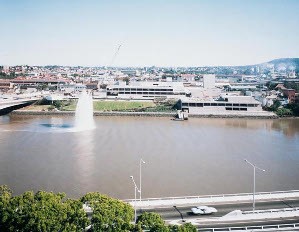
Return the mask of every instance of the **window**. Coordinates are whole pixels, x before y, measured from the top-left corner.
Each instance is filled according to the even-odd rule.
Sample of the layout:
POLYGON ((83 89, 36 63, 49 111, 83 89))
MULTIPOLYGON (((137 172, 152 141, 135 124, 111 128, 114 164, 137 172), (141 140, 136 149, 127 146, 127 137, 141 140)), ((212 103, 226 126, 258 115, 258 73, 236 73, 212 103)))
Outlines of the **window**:
POLYGON ((226 110, 232 110, 232 108, 230 107, 226 107, 226 110))
POLYGON ((211 103, 211 106, 217 106, 217 103, 211 103))
POLYGON ((241 107, 247 107, 247 104, 240 104, 241 107))
POLYGON ((233 106, 239 106, 241 104, 233 104, 233 106))
POLYGON ((204 103, 204 106, 210 106, 210 103, 204 103))
POLYGON ((226 103, 226 106, 232 106, 232 104, 230 103, 226 103))
POLYGON ((203 103, 197 103, 196 106, 199 107, 203 107, 203 103))
POLYGON ((240 108, 241 111, 247 111, 247 108, 240 108))

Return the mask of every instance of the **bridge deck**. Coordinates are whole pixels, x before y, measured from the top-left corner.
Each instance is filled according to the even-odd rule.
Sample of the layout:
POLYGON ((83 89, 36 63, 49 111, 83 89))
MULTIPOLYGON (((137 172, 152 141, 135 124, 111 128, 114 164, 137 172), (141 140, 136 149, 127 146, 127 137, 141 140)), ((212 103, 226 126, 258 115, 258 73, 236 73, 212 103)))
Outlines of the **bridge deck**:
MULTIPOLYGON (((150 198, 139 200, 137 198, 136 203, 134 199, 124 200, 137 208, 159 208, 184 205, 210 205, 222 203, 223 204, 227 203, 246 202, 251 202, 253 198, 253 193, 241 193, 239 194, 231 194, 217 195, 195 196, 176 197, 158 198, 150 198)), ((255 199, 257 202, 268 201, 275 201, 293 199, 299 199, 299 190, 294 190, 290 191, 265 192, 255 193, 255 199)))
POLYGON ((3 110, 14 106, 21 105, 32 102, 39 100, 41 98, 30 98, 26 99, 22 99, 14 100, 10 100, 0 101, 0 110, 3 110))

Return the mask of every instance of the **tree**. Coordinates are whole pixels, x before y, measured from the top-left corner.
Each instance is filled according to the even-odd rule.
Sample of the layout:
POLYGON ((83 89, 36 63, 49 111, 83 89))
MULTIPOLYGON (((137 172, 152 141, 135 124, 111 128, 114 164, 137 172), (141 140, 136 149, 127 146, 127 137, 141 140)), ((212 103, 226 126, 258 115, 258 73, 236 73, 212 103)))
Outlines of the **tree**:
POLYGON ((158 225, 155 225, 150 228, 150 232, 170 232, 170 230, 168 226, 160 224, 156 224, 158 225))
POLYGON ((1 185, 0 188, 0 231, 4 230, 5 226, 5 222, 7 221, 9 214, 8 216, 7 210, 12 193, 12 191, 5 185, 1 185))
MULTIPOLYGON (((1 208, 1 223, 0 225, 1 231, 18 231, 22 232, 28 231, 32 232, 49 231, 83 231, 89 223, 89 221, 80 201, 76 200, 68 200, 64 201, 65 194, 40 191, 35 194, 32 191, 28 191, 18 196, 10 197, 5 201, 3 201, 3 195, 1 195, 1 203, 5 202, 5 206, 1 208)), ((4 196, 8 194, 6 190, 4 196)))
POLYGON ((87 194, 81 198, 81 203, 86 203, 92 208, 93 212, 91 220, 92 228, 91 226, 91 231, 104 232, 121 232, 130 231, 133 227, 131 223, 133 219, 134 212, 132 207, 128 204, 116 199, 111 198, 105 195, 101 194, 97 192, 93 192, 87 194))
POLYGON ((169 226, 170 230, 170 232, 197 232, 197 230, 195 226, 190 223, 185 223, 187 224, 180 225, 182 226, 174 225, 169 226))
POLYGON ((128 77, 124 77, 123 80, 124 81, 126 82, 126 85, 129 85, 130 82, 130 78, 128 77))
POLYGON ((138 216, 138 217, 136 222, 137 226, 141 227, 144 230, 150 230, 156 228, 157 230, 157 226, 160 228, 166 225, 165 224, 165 223, 159 214, 150 212, 145 212, 138 216))
POLYGON ((151 213, 145 212, 144 211, 137 219, 137 223, 135 227, 135 231, 139 231, 148 230, 151 232, 195 232, 197 231, 196 227, 191 224, 192 223, 187 223, 181 226, 175 225, 173 225, 167 226, 164 221, 159 214, 150 212, 151 213))
POLYGON ((274 100, 273 105, 268 108, 272 111, 275 111, 281 106, 281 102, 278 100, 274 100))
POLYGON ((197 228, 193 225, 191 223, 187 223, 183 225, 180 227, 180 228, 179 232, 197 232, 197 228))
POLYGON ((292 111, 294 116, 299 116, 299 102, 295 103, 291 103, 287 105, 287 108, 291 110, 292 111))
POLYGON ((293 114, 292 110, 285 108, 279 108, 276 110, 276 114, 281 117, 285 116, 289 116, 293 115, 293 114))

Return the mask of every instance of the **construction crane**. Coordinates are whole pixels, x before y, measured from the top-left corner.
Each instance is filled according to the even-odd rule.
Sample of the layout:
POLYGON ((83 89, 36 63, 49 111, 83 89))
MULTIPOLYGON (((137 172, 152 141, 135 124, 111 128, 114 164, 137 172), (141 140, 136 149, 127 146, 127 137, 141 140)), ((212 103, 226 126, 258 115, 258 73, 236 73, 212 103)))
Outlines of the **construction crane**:
POLYGON ((119 52, 122 45, 123 44, 120 44, 117 49, 116 52, 115 52, 113 57, 109 65, 109 67, 113 67, 112 66, 119 52))

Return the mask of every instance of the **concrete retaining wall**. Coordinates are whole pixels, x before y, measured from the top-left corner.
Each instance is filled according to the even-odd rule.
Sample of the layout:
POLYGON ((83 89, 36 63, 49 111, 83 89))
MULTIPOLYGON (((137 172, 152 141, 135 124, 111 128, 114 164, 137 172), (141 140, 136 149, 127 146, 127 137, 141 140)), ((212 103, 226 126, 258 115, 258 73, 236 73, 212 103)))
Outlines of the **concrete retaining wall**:
MULTIPOLYGON (((234 113, 212 114, 189 114, 190 119, 191 118, 257 118, 272 119, 277 118, 279 117, 275 114, 270 112, 256 113, 242 113, 238 113, 232 112, 234 113)), ((156 117, 174 117, 176 114, 176 112, 170 113, 172 112, 115 112, 117 111, 105 112, 95 111, 93 116, 133 116, 156 117)), ((62 115, 71 116, 75 114, 75 112, 73 111, 38 111, 20 110, 16 110, 11 113, 11 114, 16 115, 62 115)))

